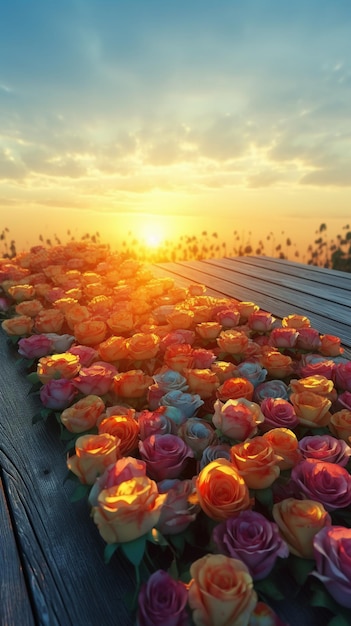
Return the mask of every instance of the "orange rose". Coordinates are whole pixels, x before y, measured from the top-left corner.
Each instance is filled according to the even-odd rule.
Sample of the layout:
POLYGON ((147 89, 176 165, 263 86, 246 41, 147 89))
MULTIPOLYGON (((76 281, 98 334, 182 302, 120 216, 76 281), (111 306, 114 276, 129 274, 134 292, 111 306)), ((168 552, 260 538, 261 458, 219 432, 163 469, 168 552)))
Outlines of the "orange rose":
POLYGON ((214 393, 220 384, 217 375, 210 369, 185 369, 183 372, 183 376, 186 378, 189 389, 189 393, 197 394, 203 399, 205 399, 213 396, 214 393))
POLYGON ((156 483, 145 476, 138 476, 101 491, 98 496, 98 505, 92 508, 92 515, 102 537, 108 544, 129 542, 148 533, 158 523, 163 505, 168 494, 159 494, 156 483))
POLYGON ((134 335, 126 340, 126 347, 128 351, 129 355, 132 359, 139 360, 151 359, 155 357, 158 352, 160 343, 160 338, 156 334, 150 333, 135 333, 134 335))
POLYGON ((73 378, 78 374, 81 367, 79 357, 71 353, 66 353, 58 354, 54 354, 50 356, 46 356, 39 359, 37 367, 37 374, 41 382, 44 384, 52 379, 64 378, 69 379, 73 378))
POLYGON ((240 355, 244 353, 249 343, 249 339, 245 333, 235 330, 230 329, 228 330, 222 331, 217 339, 217 343, 221 350, 226 353, 234 355, 240 355))
POLYGON ((131 370, 117 374, 114 378, 112 384, 111 391, 116 395, 123 398, 140 398, 145 395, 149 386, 153 384, 153 378, 147 375, 141 370, 131 370))
POLYGON ((19 315, 12 318, 6 319, 1 323, 2 328, 8 336, 25 336, 30 335, 33 327, 33 321, 31 317, 23 315, 19 315))
POLYGON ((107 332, 107 328, 105 322, 101 321, 93 320, 88 320, 75 324, 73 331, 77 341, 83 345, 94 346, 102 342, 105 338, 107 332))
POLYGON ((276 455, 282 459, 277 463, 282 471, 293 467, 302 459, 302 455, 299 449, 298 439, 293 431, 287 428, 273 428, 262 435, 271 445, 276 455))
POLYGON ((269 442, 262 436, 257 436, 251 440, 236 444, 230 448, 231 458, 234 466, 245 481, 249 489, 263 489, 269 487, 278 477, 280 473, 279 463, 280 459, 275 453, 273 448, 269 442))
POLYGON ((173 329, 187 329, 191 327, 194 321, 194 315, 193 311, 184 309, 177 309, 177 308, 167 316, 167 321, 173 329))
POLYGON ((344 349, 341 346, 341 341, 339 337, 327 334, 320 336, 321 344, 319 351, 322 355, 327 356, 333 357, 338 356, 343 353, 344 349))
POLYGON ((199 336, 203 339, 208 340, 212 340, 217 338, 220 333, 222 329, 222 325, 217 322, 204 322, 197 324, 195 329, 199 336))
POLYGON ((107 320, 107 325, 115 335, 117 335, 131 332, 134 327, 134 320, 132 312, 129 309, 123 308, 121 310, 113 312, 107 320))
POLYGON ((31 317, 35 317, 43 308, 42 303, 36 299, 25 301, 20 303, 15 306, 15 310, 18 315, 23 315, 31 317))
POLYGON ((98 429, 99 433, 108 433, 120 439, 120 444, 119 449, 122 456, 131 454, 138 446, 139 432, 139 424, 134 418, 129 415, 111 415, 100 422, 98 429))
POLYGON ((351 443, 351 410, 343 409, 331 415, 330 420, 328 427, 331 432, 334 436, 343 440, 350 445, 351 443))
POLYGON ((91 318, 91 314, 86 306, 81 305, 78 303, 70 306, 68 310, 65 311, 65 315, 66 321, 70 329, 73 330, 74 326, 79 323, 89 320, 91 318))
POLYGON ((83 435, 78 438, 75 445, 76 454, 67 459, 67 468, 71 471, 78 477, 81 483, 91 485, 93 484, 98 476, 103 474, 107 467, 113 464, 118 460, 119 456, 118 448, 119 444, 119 440, 111 435, 107 434, 100 434, 98 435, 83 435))
POLYGON ((260 359, 261 365, 268 371, 268 376, 274 379, 281 379, 286 377, 290 375, 293 371, 292 364, 292 360, 289 356, 282 354, 277 350, 269 348, 263 351, 260 359))
POLYGON ((75 403, 66 409, 61 414, 60 419, 62 423, 70 432, 79 433, 87 431, 96 426, 97 420, 106 407, 103 401, 99 396, 93 395, 88 395, 75 403))
POLYGON ((185 368, 190 368, 192 363, 193 355, 193 350, 190 344, 171 344, 166 348, 164 356, 164 363, 168 368, 181 373, 183 372, 185 368))
POLYGON ((211 364, 211 370, 215 372, 221 384, 223 384, 226 379, 232 378, 237 370, 237 366, 233 363, 225 361, 216 361, 211 364))
POLYGON ((331 406, 331 401, 327 398, 312 392, 306 391, 299 393, 291 393, 290 400, 294 408, 296 414, 299 420, 299 423, 310 428, 323 427, 329 423, 331 415, 330 416, 329 409, 331 406))
POLYGON ((244 398, 250 401, 252 400, 254 391, 254 386, 248 379, 241 377, 227 379, 217 390, 217 396, 221 401, 225 402, 230 399, 244 398))
POLYGON ((123 337, 115 336, 111 336, 103 342, 99 344, 98 348, 98 352, 101 359, 107 362, 111 362, 118 361, 124 359, 128 356, 128 351, 126 345, 126 339, 123 337))
POLYGON ((196 489, 199 502, 202 509, 208 517, 217 521, 225 520, 242 510, 245 510, 251 507, 251 502, 248 489, 245 482, 236 469, 227 459, 219 459, 209 463, 200 472, 196 480, 196 489))
POLYGON ((209 554, 192 563, 190 570, 191 579, 189 587, 188 598, 189 605, 192 611, 192 620, 196 626, 247 626, 257 602, 257 595, 253 587, 253 581, 248 569, 242 561, 220 554, 209 554))
POLYGON ((333 381, 325 377, 326 376, 316 374, 299 379, 291 379, 289 383, 291 389, 293 393, 299 393, 305 391, 309 391, 328 398, 332 402, 336 400, 337 396, 337 392, 334 388, 334 384, 333 381))
POLYGON ((296 329, 306 328, 310 327, 311 324, 309 319, 305 316, 300 315, 296 314, 292 314, 288 316, 287 316, 282 319, 282 327, 286 328, 288 327, 296 329))
POLYGON ((259 306, 252 302, 246 301, 248 302, 242 301, 236 303, 236 307, 238 310, 240 314, 240 324, 244 323, 247 321, 251 314, 256 312, 259 310, 259 306))
POLYGON ((200 283, 193 283, 188 286, 188 291, 189 295, 193 297, 197 296, 201 296, 205 294, 207 289, 205 285, 200 283))
POLYGON ((112 293, 110 287, 109 289, 106 285, 99 281, 92 283, 90 283, 84 286, 84 294, 87 299, 90 300, 96 297, 97 296, 104 295, 108 295, 112 293))
POLYGON ((35 289, 33 285, 25 284, 20 284, 18 285, 13 285, 8 288, 8 293, 16 302, 20 302, 31 299, 35 297, 35 289))
POLYGON ((37 315, 35 319, 34 325, 34 329, 39 333, 60 333, 64 322, 64 316, 62 312, 56 309, 45 309, 40 311, 37 315))
POLYGON ((279 528, 280 533, 287 544, 291 553, 302 558, 309 559, 314 559, 313 541, 314 537, 324 526, 331 525, 331 520, 330 516, 322 504, 316 501, 306 499, 304 500, 288 498, 273 505, 272 514, 275 521, 279 528))

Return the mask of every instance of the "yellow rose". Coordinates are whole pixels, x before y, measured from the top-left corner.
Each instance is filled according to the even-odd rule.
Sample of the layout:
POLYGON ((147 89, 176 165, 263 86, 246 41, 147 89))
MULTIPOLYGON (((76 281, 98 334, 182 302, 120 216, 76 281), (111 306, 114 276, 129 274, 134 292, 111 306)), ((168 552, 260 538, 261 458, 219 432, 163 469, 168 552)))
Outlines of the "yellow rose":
POLYGON ((75 447, 76 454, 67 459, 67 468, 71 471, 78 477, 81 483, 91 485, 93 484, 98 476, 103 474, 106 468, 116 462, 119 457, 119 439, 109 434, 100 434, 98 435, 83 435, 77 439, 75 447))
POLYGON ((236 444, 230 448, 232 463, 244 480, 249 489, 263 489, 269 487, 277 479, 280 474, 279 462, 281 458, 276 455, 272 446, 263 436, 257 436, 252 439, 249 439, 244 442, 236 444))
POLYGON ((92 509, 92 515, 102 537, 108 544, 128 542, 144 535, 152 529, 158 522, 163 504, 167 498, 167 494, 159 494, 156 483, 145 476, 138 476, 101 491, 98 497, 98 505, 92 509))
POLYGON ((197 324, 195 329, 199 336, 203 339, 208 340, 212 340, 217 338, 220 333, 222 329, 222 325, 220 323, 212 321, 213 322, 204 322, 197 324))
POLYGON ((245 482, 236 469, 227 459, 219 459, 209 463, 200 472, 196 480, 196 489, 200 506, 207 516, 217 521, 225 520, 241 510, 245 510, 251 507, 251 502, 248 489, 245 482))
POLYGON ((330 516, 321 503, 311 500, 301 500, 292 498, 288 498, 273 505, 272 513, 273 517, 279 528, 280 533, 287 544, 291 553, 302 558, 311 559, 314 557, 313 543, 314 536, 326 525, 331 525, 331 520, 330 516))
POLYGON ((291 389, 293 393, 299 393, 304 391, 308 391, 326 397, 333 402, 337 397, 337 393, 334 387, 333 381, 325 377, 326 376, 316 374, 299 379, 291 379, 289 383, 291 389))
POLYGON ((323 427, 329 423, 331 415, 330 416, 329 409, 331 406, 331 401, 327 398, 312 392, 306 391, 299 393, 292 393, 290 397, 290 401, 292 404, 300 424, 310 428, 323 427))
POLYGON ((242 561, 223 555, 209 554, 192 563, 190 570, 191 579, 189 587, 188 597, 189 605, 192 611, 192 618, 195 626, 248 626, 251 614, 257 604, 257 596, 253 586, 253 581, 248 569, 242 561))

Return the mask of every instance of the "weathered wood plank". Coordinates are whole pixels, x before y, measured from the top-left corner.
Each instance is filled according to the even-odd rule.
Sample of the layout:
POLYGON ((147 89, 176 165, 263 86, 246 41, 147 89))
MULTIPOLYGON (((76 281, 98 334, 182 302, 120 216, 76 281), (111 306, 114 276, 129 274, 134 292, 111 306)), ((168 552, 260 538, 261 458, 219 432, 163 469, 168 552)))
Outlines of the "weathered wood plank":
MULTIPOLYGON (((0 424, 0 463, 3 468, 3 479, 11 509, 11 515, 35 616, 36 624, 45 626, 110 625, 132 626, 133 620, 124 601, 128 593, 134 591, 134 574, 129 564, 116 553, 108 566, 103 561, 104 543, 90 517, 88 504, 84 501, 73 503, 69 500, 75 486, 70 481, 64 482, 67 474, 64 450, 55 424, 40 422, 32 426, 32 417, 40 405, 36 397, 27 393, 30 387, 23 370, 16 369, 14 351, 8 347, 5 336, 0 334, 0 349, 2 356, 2 404, 0 424)), ((12 575, 9 567, 2 565, 2 585, 10 584, 12 575)), ((12 612, 16 616, 16 608, 12 602, 12 612)))

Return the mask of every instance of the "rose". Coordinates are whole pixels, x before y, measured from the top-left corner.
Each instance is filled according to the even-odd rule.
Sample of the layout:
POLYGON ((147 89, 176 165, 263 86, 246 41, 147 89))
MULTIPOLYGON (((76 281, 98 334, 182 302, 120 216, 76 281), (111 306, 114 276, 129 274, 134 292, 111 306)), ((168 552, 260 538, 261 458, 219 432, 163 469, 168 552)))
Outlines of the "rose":
POLYGON ((87 395, 93 394, 102 396, 108 392, 112 384, 113 378, 117 370, 109 368, 106 363, 106 365, 96 363, 88 367, 82 367, 80 370, 78 375, 72 381, 75 386, 82 394, 87 395))
POLYGON ((99 355, 97 351, 93 348, 88 346, 74 345, 66 352, 71 353, 79 357, 79 361, 82 367, 89 367, 94 361, 98 360, 99 355))
POLYGON ((159 349, 160 339, 156 334, 150 333, 135 333, 134 335, 126 340, 126 347, 130 358, 138 360, 153 359, 157 354, 159 349))
POLYGON ((148 533, 158 522, 163 504, 168 496, 159 493, 155 482, 146 476, 138 476, 114 486, 104 489, 98 494, 98 505, 92 508, 92 515, 102 537, 108 544, 130 542, 148 533))
POLYGON ((244 398, 251 402, 252 398, 253 398, 254 386, 248 379, 238 376, 239 377, 230 378, 224 381, 223 384, 218 387, 216 395, 217 395, 217 398, 224 402, 230 399, 235 399, 244 398))
POLYGON ((77 341, 83 345, 94 346, 104 341, 107 331, 107 327, 105 321, 91 320, 87 320, 81 322, 74 325, 73 331, 77 341))
POLYGON ((148 581, 141 586, 138 597, 138 603, 137 626, 165 626, 188 626, 189 622, 186 608, 188 597, 187 589, 184 583, 175 580, 166 572, 162 570, 156 570, 148 579, 148 581))
POLYGON ((44 334, 39 334, 21 338, 18 343, 18 353, 23 357, 29 359, 35 359, 40 357, 49 355, 52 351, 53 345, 53 341, 49 337, 44 334))
POLYGON ((189 459, 193 458, 193 451, 179 436, 171 434, 161 435, 156 434, 149 437, 144 440, 139 442, 139 450, 141 458, 145 461, 148 473, 155 481, 160 481, 166 478, 178 478, 188 463, 189 459))
POLYGON ((338 404, 342 406, 344 408, 351 411, 351 392, 347 391, 344 391, 343 393, 339 395, 338 400, 338 404))
POLYGON ((161 405, 175 407, 179 409, 182 413, 185 418, 189 418, 193 416, 198 408, 204 404, 204 402, 198 394, 185 393, 179 390, 175 390, 167 393, 163 396, 160 401, 161 405))
POLYGON ((216 355, 210 350, 203 348, 194 348, 193 351, 192 368, 197 369, 206 369, 211 368, 212 363, 216 360, 216 355))
POLYGON ((98 496, 101 491, 120 484, 123 482, 139 476, 146 476, 146 466, 144 462, 133 457, 128 456, 120 458, 114 463, 108 466, 102 475, 96 478, 94 484, 89 493, 89 502, 91 506, 97 506, 98 502, 98 496))
MULTIPOLYGON (((347 409, 345 408, 332 414, 328 427, 334 436, 339 438, 343 440, 348 444, 351 440, 351 409, 347 409)), ((351 402, 349 406, 351 407, 351 402)))
POLYGON ((278 527, 275 523, 271 522, 258 512, 248 510, 243 511, 219 524, 214 529, 212 537, 218 551, 222 554, 242 561, 247 567, 253 580, 261 580, 270 574, 278 557, 284 558, 288 557, 289 551, 287 545, 279 533, 278 527))
POLYGON ((57 354, 41 357, 38 362, 37 367, 37 376, 44 385, 48 380, 61 378, 70 379, 74 378, 78 373, 80 369, 80 364, 78 356, 68 353, 57 354))
POLYGON ((42 386, 40 390, 40 399, 44 407, 57 411, 61 411, 70 406, 78 392, 72 382, 63 378, 56 380, 52 379, 42 386))
POLYGON ((60 333, 63 326, 65 320, 64 316, 62 312, 56 309, 44 309, 39 312, 35 317, 34 326, 35 331, 39 333, 60 333))
POLYGON ((288 328, 301 329, 309 328, 310 326, 310 321, 306 316, 295 314, 290 314, 292 315, 285 316, 282 320, 282 327, 288 328))
POLYGON ((324 527, 331 524, 331 517, 322 504, 318 501, 307 499, 302 500, 291 498, 287 498, 273 505, 272 514, 275 521, 283 538, 287 544, 291 553, 302 558, 309 559, 313 559, 313 540, 316 534, 324 527))
POLYGON ((209 369, 192 369, 184 368, 183 373, 186 379, 190 394, 198 394, 201 399, 211 398, 219 386, 220 382, 216 374, 209 369))
POLYGON ((46 333, 46 335, 53 343, 53 347, 52 352, 57 353, 63 353, 69 350, 75 340, 73 336, 68 334, 46 333))
POLYGON ((215 321, 210 321, 208 322, 202 322, 196 325, 195 329, 198 334, 202 339, 207 340, 213 340, 217 338, 220 333, 222 329, 222 325, 215 321))
POLYGON ((166 369, 153 376, 154 379, 159 389, 163 390, 163 394, 169 391, 175 390, 188 391, 188 386, 185 377, 178 372, 170 369, 166 369))
POLYGON ((262 311, 261 309, 250 314, 248 318, 248 324, 251 330, 258 332, 267 332, 271 331, 274 325, 276 320, 270 313, 262 311))
POLYGON ((93 395, 88 395, 66 409, 61 413, 60 420, 69 432, 80 433, 91 429, 96 426, 98 418, 104 410, 105 406, 103 401, 99 396, 93 395))
POLYGON ((287 400, 289 399, 288 388, 284 382, 280 380, 270 380, 262 383, 257 386, 254 391, 253 400, 258 403, 261 404, 265 398, 281 398, 287 400))
POLYGON ((166 414, 167 407, 160 407, 154 411, 144 410, 138 414, 138 422, 140 431, 139 435, 141 440, 143 440, 154 434, 177 434, 177 426, 170 417, 169 418, 166 414))
POLYGON ((248 346, 249 340, 248 336, 244 333, 240 331, 236 330, 223 330, 220 334, 216 341, 220 349, 225 353, 232 355, 239 356, 243 354, 248 346))
POLYGON ((304 329, 303 327, 298 329, 298 336, 296 344, 296 348, 300 350, 305 350, 315 352, 313 351, 319 350, 321 344, 320 335, 319 331, 313 328, 305 327, 304 329))
POLYGON ((189 329, 193 325, 194 319, 194 315, 193 311, 185 309, 178 308, 174 308, 172 312, 171 311, 167 317, 167 321, 173 329, 189 329))
POLYGON ((281 459, 275 453, 273 447, 264 437, 258 436, 253 439, 233 445, 231 449, 231 460, 234 466, 245 481, 249 489, 264 489, 270 486, 278 477, 280 473, 280 469, 278 463, 281 459))
POLYGON ((204 420, 199 418, 194 417, 188 419, 182 424, 178 430, 178 434, 186 443, 190 447, 194 453, 195 458, 201 458, 203 451, 206 447, 217 442, 217 436, 212 426, 204 420))
POLYGON ((134 320, 132 312, 126 307, 122 307, 120 311, 114 311, 107 319, 107 324, 110 329, 114 335, 120 335, 125 333, 129 333, 133 330, 134 326, 134 320))
POLYGON ((338 390, 346 391, 351 392, 351 361, 344 363, 337 363, 335 367, 333 375, 335 386, 338 390))
POLYGON ((12 336, 26 336, 31 334, 34 323, 31 317, 23 315, 19 315, 12 318, 6 319, 2 321, 1 326, 7 335, 12 336))
POLYGON ((302 355, 300 364, 299 369, 299 373, 302 378, 314 375, 320 375, 324 376, 329 379, 333 379, 333 372, 335 368, 335 364, 334 361, 323 356, 316 354, 308 354, 306 355, 302 355))
POLYGON ((290 375, 293 371, 292 364, 292 360, 290 356, 282 354, 277 350, 275 348, 271 348, 263 351, 260 361, 262 366, 267 370, 268 375, 272 378, 279 379, 284 378, 290 375))
POLYGON ((330 419, 329 409, 331 406, 331 401, 327 398, 309 391, 304 391, 300 393, 292 393, 290 396, 290 401, 292 404, 300 424, 311 428, 322 427, 327 425, 330 419))
POLYGON ((223 328, 228 329, 235 327, 239 324, 240 317, 240 313, 237 309, 231 308, 227 308, 229 309, 224 309, 220 311, 216 314, 216 320, 221 324, 223 328))
POLYGON ((216 555, 209 554, 193 562, 190 568, 191 578, 188 595, 188 600, 192 613, 192 618, 195 626, 247 626, 252 612, 257 602, 257 595, 253 588, 253 582, 246 565, 240 561, 224 555, 216 555))
POLYGON ((333 381, 321 375, 313 375, 315 376, 310 376, 299 379, 291 379, 289 384, 291 391, 295 393, 299 393, 305 391, 309 391, 328 398, 332 402, 336 400, 337 396, 333 381))
POLYGON ((98 426, 98 431, 100 434, 104 433, 108 433, 120 439, 119 451, 121 455, 127 455, 133 452, 138 447, 139 433, 139 424, 134 418, 128 415, 112 415, 102 420, 98 426))
POLYGON ((287 328, 282 327, 280 328, 275 328, 271 331, 269 339, 269 344, 275 347, 280 348, 295 348, 298 337, 298 333, 295 328, 285 327, 287 328))
POLYGON ((256 304, 252 302, 248 301, 239 301, 241 302, 236 302, 236 307, 240 313, 240 324, 242 324, 246 322, 251 314, 259 310, 259 306, 256 304))
POLYGON ((185 344, 178 343, 176 344, 172 344, 167 347, 164 354, 164 363, 168 368, 178 372, 183 373, 184 369, 191 367, 193 354, 193 350, 190 344, 185 344))
POLYGON ((222 521, 230 517, 241 510, 245 510, 251 507, 251 502, 248 488, 245 482, 231 462, 223 458, 211 462, 200 471, 196 479, 196 489, 199 502, 202 509, 207 516, 216 521, 222 521))
POLYGON ((293 468, 291 474, 291 487, 296 497, 304 499, 313 499, 323 504, 326 510, 331 511, 341 508, 345 508, 351 504, 351 477, 346 469, 336 464, 309 458, 302 461, 293 468))
POLYGON ((35 290, 33 285, 27 284, 21 284, 17 285, 10 286, 8 290, 8 294, 17 302, 29 300, 35 296, 35 290))
POLYGON ((264 439, 269 442, 277 456, 280 457, 278 464, 281 470, 291 469, 298 462, 302 459, 302 455, 299 449, 299 444, 296 435, 292 430, 285 428, 274 428, 263 434, 264 439))
POLYGON ((213 444, 208 446, 204 449, 201 457, 199 467, 201 471, 206 465, 215 460, 220 458, 224 458, 230 461, 230 444, 213 444))
POLYGON ((146 374, 140 369, 134 369, 136 370, 131 370, 117 374, 112 380, 111 391, 116 395, 123 398, 142 398, 146 393, 148 388, 153 382, 152 377, 146 374))
POLYGON ((221 384, 226 380, 233 377, 236 373, 238 367, 233 363, 225 361, 216 361, 211 364, 211 370, 215 372, 221 384))
POLYGON ((192 504, 190 500, 195 490, 193 483, 190 479, 183 480, 175 479, 170 480, 166 479, 158 483, 158 487, 159 493, 165 493, 167 498, 162 507, 160 518, 156 527, 163 535, 171 535, 178 534, 184 531, 196 518, 199 508, 196 504, 192 504))
POLYGON ((351 529, 340 526, 327 526, 319 531, 314 538, 314 557, 316 561, 316 570, 310 573, 320 580, 337 603, 347 608, 351 609, 351 597, 350 593, 351 579, 350 557, 351 549, 351 529))
POLYGON ((76 324, 87 321, 91 318, 91 313, 87 307, 78 303, 79 304, 72 304, 64 313, 67 325, 72 331, 76 324))
MULTIPOLYGON (((171 346, 186 345, 191 347, 195 340, 195 332, 191 330, 187 329, 177 329, 164 334, 161 341, 160 348, 164 353, 167 348, 171 346)), ((172 350, 170 351, 169 354, 172 358, 173 356, 172 350)), ((188 351, 188 348, 185 349, 188 351)))
POLYGON ((37 299, 32 300, 24 301, 20 303, 15 306, 15 310, 18 315, 23 315, 31 317, 35 317, 43 308, 43 304, 37 299))
POLYGON ((321 341, 321 345, 319 349, 320 353, 325 356, 329 356, 334 357, 342 354, 343 350, 341 346, 341 339, 335 335, 325 334, 320 337, 321 341))
POLYGON ((265 381, 267 374, 267 370, 264 369, 259 363, 255 362, 244 361, 237 365, 237 372, 241 377, 245 378, 251 382, 255 388, 260 384, 265 381))
POLYGON ((336 463, 341 466, 346 466, 351 455, 351 447, 344 441, 327 434, 323 435, 305 436, 299 442, 299 448, 304 458, 312 458, 323 461, 327 461, 332 463, 336 463))
POLYGON ((264 417, 258 404, 249 401, 244 398, 240 398, 233 400, 229 400, 223 404, 219 399, 214 404, 214 414, 212 418, 213 424, 220 430, 222 434, 230 439, 242 441, 254 436, 257 433, 258 427, 263 421, 264 417))
POLYGON ((98 352, 102 360, 109 362, 120 361, 118 360, 125 359, 128 355, 128 350, 126 344, 126 338, 122 337, 114 336, 109 337, 98 345, 98 352))
POLYGON ((290 402, 282 398, 275 398, 267 397, 262 400, 260 407, 264 417, 264 422, 260 425, 260 429, 264 432, 273 428, 295 428, 299 422, 293 407, 290 402))
POLYGON ((97 477, 102 474, 108 466, 115 463, 119 455, 118 448, 119 442, 117 438, 107 434, 99 435, 83 435, 78 438, 75 445, 76 454, 67 459, 67 468, 71 471, 78 477, 81 483, 85 484, 92 485, 97 477))

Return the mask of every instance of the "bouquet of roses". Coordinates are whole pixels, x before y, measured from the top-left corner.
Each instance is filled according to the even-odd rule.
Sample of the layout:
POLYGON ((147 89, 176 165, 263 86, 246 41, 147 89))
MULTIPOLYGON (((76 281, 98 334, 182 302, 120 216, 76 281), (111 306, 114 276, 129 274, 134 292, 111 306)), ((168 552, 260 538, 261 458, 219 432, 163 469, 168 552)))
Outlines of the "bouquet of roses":
POLYGON ((349 623, 351 571, 351 364, 345 357, 338 337, 320 334, 306 317, 292 314, 279 321, 252 302, 207 296, 204 285, 177 286, 171 278, 155 278, 145 265, 112 252, 105 246, 73 242, 50 249, 38 247, 11 260, 3 260, 0 268, 2 327, 30 369, 29 378, 40 394, 42 408, 32 421, 54 417, 60 425, 61 436, 67 445, 67 465, 71 478, 78 484, 73 498, 88 497, 93 521, 106 544, 106 562, 120 549, 135 567, 138 586, 136 617, 139 626, 170 624, 177 626, 281 624, 282 599, 296 599, 303 589, 341 625, 349 623))

